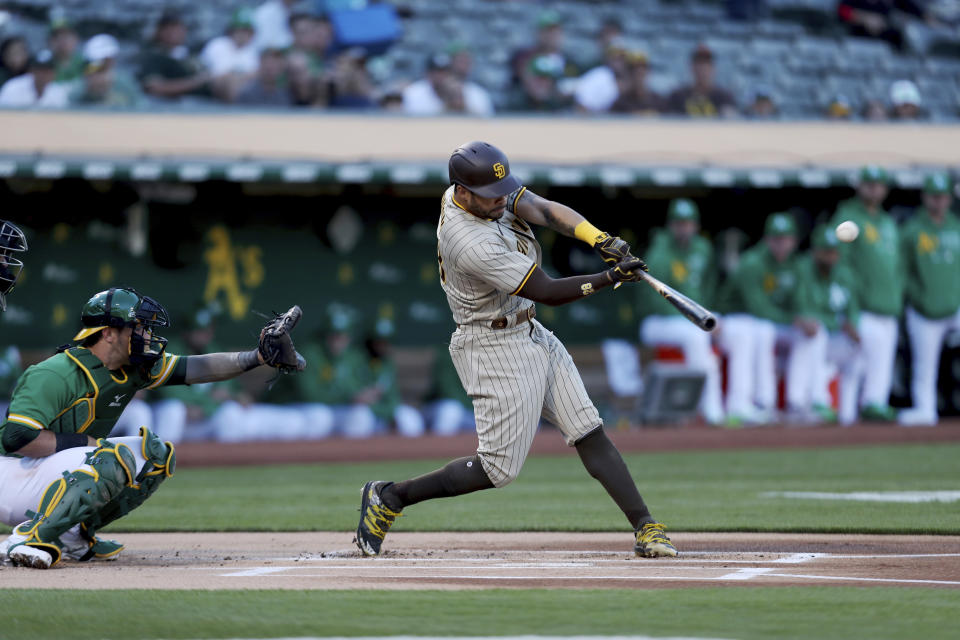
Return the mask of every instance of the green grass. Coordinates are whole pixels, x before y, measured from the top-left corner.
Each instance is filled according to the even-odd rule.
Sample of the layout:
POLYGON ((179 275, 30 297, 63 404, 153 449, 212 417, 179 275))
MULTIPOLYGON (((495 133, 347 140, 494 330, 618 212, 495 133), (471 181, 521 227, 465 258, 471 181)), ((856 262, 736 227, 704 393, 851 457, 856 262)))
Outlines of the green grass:
POLYGON ((680 590, 506 590, 446 592, 438 591, 94 591, 32 590, 0 591, 4 607, 2 637, 31 639, 94 638, 122 640, 200 638, 255 638, 340 635, 456 635, 489 636, 513 634, 567 635, 582 634, 643 634, 655 636, 679 635, 750 640, 809 638, 824 640, 856 638, 937 640, 956 637, 956 612, 960 606, 960 590, 826 587, 786 587, 774 589, 744 588, 711 588, 680 590))
MULTIPOLYGON (((767 491, 960 490, 960 445, 939 444, 861 447, 807 450, 702 451, 627 455, 626 460, 653 514, 675 531, 774 531, 960 533, 960 510, 955 503, 900 504, 760 497, 767 491)), ((110 528, 115 531, 216 530, 352 530, 356 526, 360 486, 370 479, 402 479, 433 470, 447 461, 426 460, 410 462, 181 469, 143 506, 110 528)), ((622 531, 626 521, 599 484, 587 475, 575 454, 529 459, 517 481, 505 488, 420 504, 408 509, 394 531, 457 530, 557 530, 622 531)))
MULTIPOLYGON (((779 531, 960 533, 960 511, 955 503, 897 504, 760 497, 766 491, 960 490, 957 462, 960 458, 960 445, 904 445, 814 450, 690 452, 627 455, 626 460, 653 514, 677 531, 779 531)), ((115 525, 115 530, 350 530, 355 529, 361 484, 370 479, 402 479, 430 471, 447 461, 430 460, 410 462, 197 469, 184 469, 162 487, 146 505, 115 525)), ((575 455, 529 459, 517 481, 505 488, 411 506, 393 530, 562 530, 623 531, 625 519, 598 483, 588 476, 575 455)))

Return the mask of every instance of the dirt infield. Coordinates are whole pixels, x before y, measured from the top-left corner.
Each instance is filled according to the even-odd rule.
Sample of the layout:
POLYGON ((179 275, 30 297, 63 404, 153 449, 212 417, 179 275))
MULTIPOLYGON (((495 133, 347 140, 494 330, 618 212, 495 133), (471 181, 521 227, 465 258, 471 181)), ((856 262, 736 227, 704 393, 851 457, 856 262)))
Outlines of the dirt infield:
MULTIPOLYGON (((783 448, 808 448, 881 444, 960 442, 960 420, 950 418, 934 428, 907 428, 890 425, 791 427, 779 425, 735 430, 700 426, 631 428, 626 430, 606 429, 619 450, 626 452, 645 452, 722 449, 783 448)), ((394 435, 355 440, 340 438, 304 441, 256 442, 231 443, 203 442, 185 443, 177 446, 178 465, 182 467, 220 465, 255 465, 277 463, 302 463, 420 459, 429 457, 448 458, 463 456, 476 449, 477 437, 474 432, 450 437, 431 436, 406 438, 394 435)), ((542 428, 535 437, 530 455, 574 454, 554 428, 542 428)))
POLYGON ((644 559, 633 557, 628 534, 600 533, 392 533, 383 557, 360 558, 348 532, 323 533, 175 533, 122 535, 127 548, 119 561, 82 563, 64 561, 48 571, 0 567, 0 578, 5 588, 215 589, 476 589, 534 587, 563 588, 673 588, 719 586, 840 585, 960 588, 960 536, 908 536, 711 533, 677 533, 672 536, 682 555, 673 559, 644 559))

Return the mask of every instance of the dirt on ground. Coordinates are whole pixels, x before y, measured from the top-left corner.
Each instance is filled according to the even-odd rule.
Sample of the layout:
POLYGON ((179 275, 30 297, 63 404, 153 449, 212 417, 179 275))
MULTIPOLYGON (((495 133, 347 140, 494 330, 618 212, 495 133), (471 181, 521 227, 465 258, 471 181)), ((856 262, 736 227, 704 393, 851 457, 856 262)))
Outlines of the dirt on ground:
POLYGON ((713 586, 845 585, 944 588, 960 589, 960 536, 928 536, 720 533, 673 533, 672 538, 681 552, 678 558, 645 559, 634 556, 629 533, 394 533, 389 536, 380 558, 362 558, 347 532, 297 533, 189 533, 127 534, 119 536, 126 547, 119 560, 80 563, 65 560, 48 570, 0 567, 0 582, 6 588, 161 589, 479 589, 532 587, 549 588, 675 588, 713 586))

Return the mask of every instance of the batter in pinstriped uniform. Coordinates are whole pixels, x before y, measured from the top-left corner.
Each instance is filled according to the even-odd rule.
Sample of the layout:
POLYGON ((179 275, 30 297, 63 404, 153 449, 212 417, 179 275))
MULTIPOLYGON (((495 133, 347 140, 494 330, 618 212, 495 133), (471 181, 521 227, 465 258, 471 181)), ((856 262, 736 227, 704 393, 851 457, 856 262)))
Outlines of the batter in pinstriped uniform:
POLYGON ((635 532, 635 553, 644 557, 674 556, 678 553, 645 505, 618 451, 603 431, 602 422, 564 345, 535 319, 535 302, 557 305, 579 300, 618 282, 638 280, 643 261, 631 255, 627 242, 599 231, 574 210, 530 193, 510 172, 508 160, 500 150, 484 142, 472 142, 455 149, 449 163, 451 185, 443 195, 437 234, 440 276, 457 328, 450 341, 450 353, 463 386, 473 399, 479 444, 475 455, 454 460, 439 470, 402 482, 371 481, 364 485, 356 541, 363 555, 378 555, 386 532, 404 507, 429 499, 454 496, 506 485, 516 478, 529 452, 541 416, 557 426, 570 446, 574 446, 588 472, 602 484, 626 516, 635 532), (591 244, 609 266, 607 270, 585 276, 553 279, 540 269, 542 252, 529 224, 543 225, 591 244))

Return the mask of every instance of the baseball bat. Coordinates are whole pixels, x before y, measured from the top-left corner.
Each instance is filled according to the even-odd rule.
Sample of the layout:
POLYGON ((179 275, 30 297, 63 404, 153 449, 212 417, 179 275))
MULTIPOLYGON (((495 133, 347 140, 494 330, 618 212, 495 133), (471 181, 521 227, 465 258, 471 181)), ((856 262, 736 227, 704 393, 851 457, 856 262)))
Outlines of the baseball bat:
POLYGON ((717 321, 714 315, 701 305, 667 285, 645 271, 638 271, 640 278, 659 293, 682 314, 702 330, 709 332, 716 327, 717 321))

